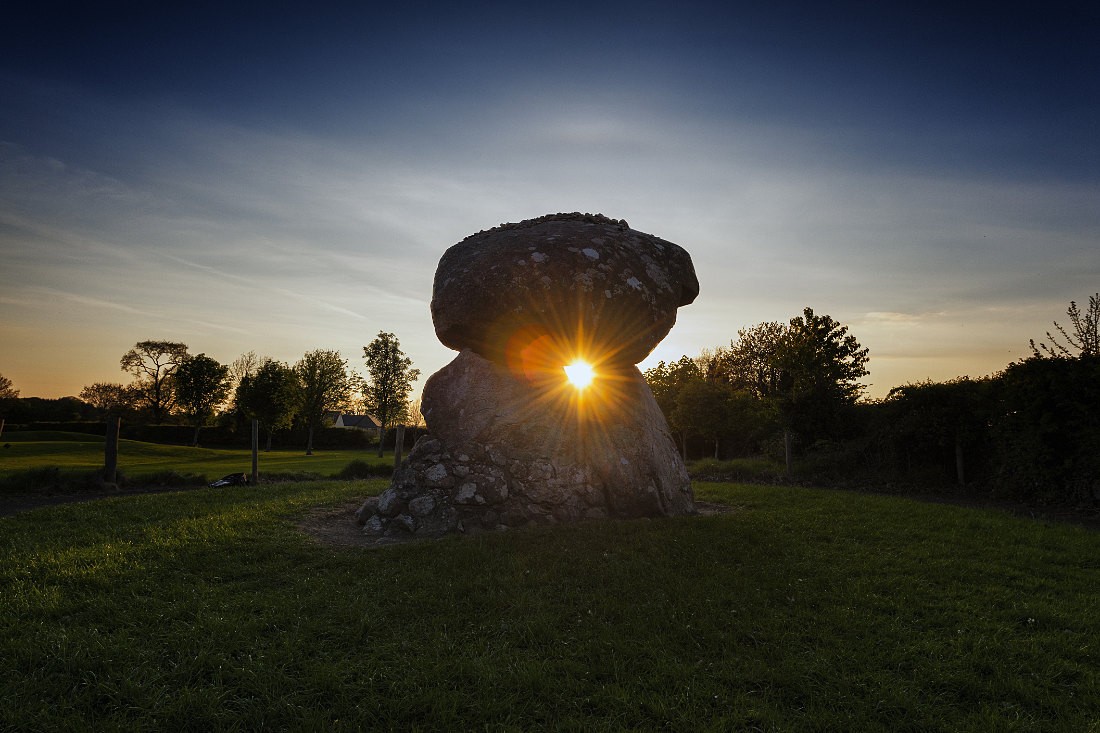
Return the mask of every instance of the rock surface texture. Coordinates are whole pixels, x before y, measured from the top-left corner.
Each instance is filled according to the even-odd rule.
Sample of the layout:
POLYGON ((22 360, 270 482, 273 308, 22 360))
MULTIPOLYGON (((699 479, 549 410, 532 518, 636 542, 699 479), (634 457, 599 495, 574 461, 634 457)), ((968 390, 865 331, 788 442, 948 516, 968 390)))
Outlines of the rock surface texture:
POLYGON ((365 502, 356 515, 367 534, 390 539, 610 517, 670 516, 695 513, 689 477, 671 438, 664 417, 635 364, 649 354, 674 325, 677 307, 692 302, 699 290, 690 256, 681 247, 599 215, 557 214, 474 234, 446 251, 436 273, 431 311, 438 336, 445 345, 460 351, 455 360, 431 377, 424 388, 422 407, 428 429, 403 462, 386 492, 365 502), (581 391, 567 382, 562 367, 579 357, 594 365, 597 378, 581 391))

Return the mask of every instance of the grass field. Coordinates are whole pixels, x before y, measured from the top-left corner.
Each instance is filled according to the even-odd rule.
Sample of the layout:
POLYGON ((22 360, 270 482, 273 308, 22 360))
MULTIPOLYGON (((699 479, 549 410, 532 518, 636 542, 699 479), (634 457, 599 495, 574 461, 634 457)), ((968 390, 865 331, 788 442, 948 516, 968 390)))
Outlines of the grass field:
POLYGON ((734 507, 729 514, 708 517, 587 523, 371 549, 323 546, 297 531, 294 519, 317 505, 336 505, 381 490, 385 482, 317 482, 120 497, 0 518, 0 730, 489 730, 1100 731, 1100 535, 1076 527, 1041 523, 992 512, 835 491, 700 483, 697 496, 734 507))
MULTIPOLYGON (((0 450, 0 479, 35 469, 57 469, 61 476, 77 476, 102 469, 104 461, 104 438, 96 436, 76 433, 52 432, 4 433, 3 442, 9 446, 0 450)), ((196 448, 120 440, 118 468, 128 481, 139 482, 145 477, 170 474, 193 477, 196 483, 215 479, 230 473, 251 473, 251 451, 196 448)), ((259 456, 260 475, 297 474, 313 474, 323 477, 334 477, 352 461, 362 461, 384 468, 393 466, 392 451, 379 459, 376 450, 315 450, 313 456, 307 456, 302 449, 261 452, 259 456)))

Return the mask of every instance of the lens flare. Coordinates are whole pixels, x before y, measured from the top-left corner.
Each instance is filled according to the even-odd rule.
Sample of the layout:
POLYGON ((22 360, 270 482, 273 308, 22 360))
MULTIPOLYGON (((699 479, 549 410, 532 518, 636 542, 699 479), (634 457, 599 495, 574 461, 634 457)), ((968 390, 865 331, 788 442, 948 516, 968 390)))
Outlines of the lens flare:
POLYGON ((568 380, 575 387, 579 390, 582 390, 591 384, 595 376, 595 373, 591 365, 581 360, 577 360, 572 363, 563 367, 568 380))

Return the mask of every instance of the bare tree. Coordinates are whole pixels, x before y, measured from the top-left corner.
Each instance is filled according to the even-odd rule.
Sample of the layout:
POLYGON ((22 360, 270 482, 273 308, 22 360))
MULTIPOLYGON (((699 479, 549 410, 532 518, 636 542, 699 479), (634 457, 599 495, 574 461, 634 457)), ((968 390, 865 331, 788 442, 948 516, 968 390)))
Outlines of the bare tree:
POLYGON ((1033 339, 1029 341, 1034 357, 1061 358, 1087 357, 1100 355, 1100 293, 1090 296, 1088 310, 1082 314, 1075 301, 1071 301, 1067 314, 1072 334, 1056 321, 1052 323, 1065 342, 1060 342, 1057 336, 1048 331, 1046 336, 1050 344, 1041 342, 1037 346, 1033 339))
POLYGON ((422 399, 418 397, 414 400, 409 400, 405 413, 407 425, 414 428, 426 428, 426 421, 422 412, 422 399))
POLYGON ((256 352, 250 350, 231 362, 228 366, 229 388, 231 393, 235 393, 236 389, 245 377, 254 375, 262 363, 267 360, 259 358, 256 352))
POLYGON ((170 411, 174 400, 171 378, 180 364, 187 356, 187 347, 184 343, 165 341, 143 341, 136 344, 120 360, 120 368, 136 377, 132 387, 141 407, 147 407, 150 411, 154 422, 159 424, 170 411))

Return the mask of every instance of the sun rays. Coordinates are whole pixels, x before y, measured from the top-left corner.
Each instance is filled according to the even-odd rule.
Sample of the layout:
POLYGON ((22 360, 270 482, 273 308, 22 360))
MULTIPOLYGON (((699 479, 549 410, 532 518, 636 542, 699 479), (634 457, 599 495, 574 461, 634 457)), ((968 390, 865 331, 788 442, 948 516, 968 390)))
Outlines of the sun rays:
POLYGON ((569 382, 578 390, 583 390, 591 384, 596 375, 592 365, 582 359, 578 359, 562 367, 569 382))

